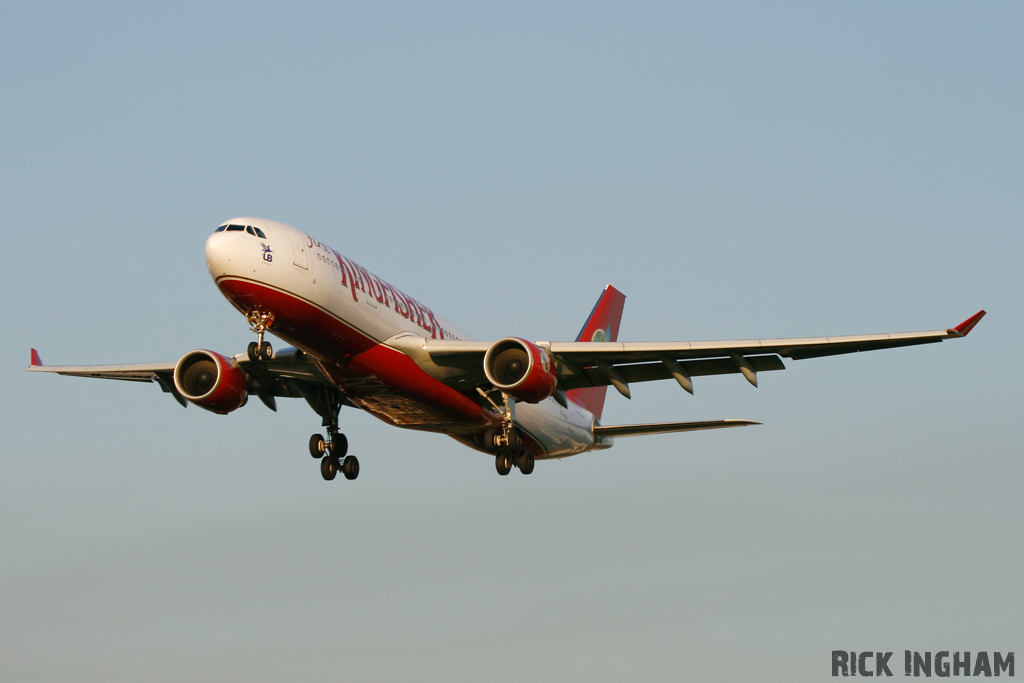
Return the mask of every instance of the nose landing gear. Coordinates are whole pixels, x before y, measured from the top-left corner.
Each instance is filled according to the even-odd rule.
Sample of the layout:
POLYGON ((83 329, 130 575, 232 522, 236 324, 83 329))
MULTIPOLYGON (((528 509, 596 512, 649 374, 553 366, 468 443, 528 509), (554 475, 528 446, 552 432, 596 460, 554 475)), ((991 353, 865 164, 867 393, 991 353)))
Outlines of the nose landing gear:
POLYGON ((273 351, 270 342, 264 340, 264 334, 270 327, 274 319, 273 313, 269 313, 254 309, 247 314, 247 319, 250 325, 252 331, 258 335, 258 341, 249 343, 247 350, 248 356, 251 361, 255 362, 259 360, 271 360, 273 351))

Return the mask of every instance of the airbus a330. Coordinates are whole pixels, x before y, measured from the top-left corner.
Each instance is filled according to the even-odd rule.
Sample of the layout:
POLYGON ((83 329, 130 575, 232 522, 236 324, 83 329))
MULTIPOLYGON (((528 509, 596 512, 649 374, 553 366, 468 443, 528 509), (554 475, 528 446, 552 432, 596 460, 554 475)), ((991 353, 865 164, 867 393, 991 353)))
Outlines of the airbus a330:
POLYGON ((985 314, 982 310, 955 327, 925 332, 789 339, 675 342, 618 342, 618 334, 625 296, 607 285, 575 341, 537 341, 515 337, 479 342, 426 306, 304 232, 278 222, 255 218, 236 218, 219 225, 205 244, 207 267, 218 289, 248 322, 256 337, 245 352, 229 357, 210 350, 191 350, 175 362, 88 366, 47 366, 33 348, 29 371, 156 383, 185 407, 190 403, 221 415, 240 409, 253 395, 273 411, 278 397, 302 397, 321 418, 326 433, 311 436, 308 451, 319 461, 322 478, 332 480, 339 471, 349 480, 358 477, 359 465, 338 425, 342 406, 359 409, 397 427, 442 433, 493 458, 498 474, 507 475, 514 467, 529 475, 538 460, 560 458, 611 447, 616 437, 757 425, 748 419, 605 426, 601 421, 608 386, 629 399, 631 384, 656 380, 673 380, 692 395, 695 377, 736 373, 756 387, 759 372, 784 369, 783 357, 795 360, 937 342, 966 336, 985 314), (265 337, 269 331, 292 346, 275 351, 265 337))

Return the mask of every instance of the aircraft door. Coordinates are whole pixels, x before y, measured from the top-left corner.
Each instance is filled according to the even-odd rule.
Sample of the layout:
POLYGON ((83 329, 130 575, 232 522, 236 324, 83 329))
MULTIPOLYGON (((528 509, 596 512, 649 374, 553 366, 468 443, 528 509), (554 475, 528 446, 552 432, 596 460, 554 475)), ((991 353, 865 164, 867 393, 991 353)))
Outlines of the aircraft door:
POLYGON ((308 270, 308 250, 307 243, 308 239, 305 234, 293 228, 286 226, 286 230, 293 249, 293 264, 301 268, 308 270))

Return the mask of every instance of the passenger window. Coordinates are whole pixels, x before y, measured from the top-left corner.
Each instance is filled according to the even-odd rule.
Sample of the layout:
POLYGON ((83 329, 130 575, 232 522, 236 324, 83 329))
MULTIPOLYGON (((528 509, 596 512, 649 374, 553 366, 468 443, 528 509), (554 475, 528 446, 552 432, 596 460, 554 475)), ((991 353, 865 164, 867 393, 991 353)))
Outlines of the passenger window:
POLYGON ((251 235, 255 236, 255 233, 252 227, 250 226, 246 226, 246 232, 251 235))
POLYGON ((253 229, 255 230, 257 236, 263 239, 267 239, 265 234, 264 234, 262 230, 257 227, 253 229))
POLYGON ((217 228, 216 228, 215 232, 221 232, 225 230, 227 226, 226 225, 222 225, 217 228))
POLYGON ((227 231, 242 231, 244 230, 244 226, 240 225, 236 225, 232 224, 227 226, 227 231))

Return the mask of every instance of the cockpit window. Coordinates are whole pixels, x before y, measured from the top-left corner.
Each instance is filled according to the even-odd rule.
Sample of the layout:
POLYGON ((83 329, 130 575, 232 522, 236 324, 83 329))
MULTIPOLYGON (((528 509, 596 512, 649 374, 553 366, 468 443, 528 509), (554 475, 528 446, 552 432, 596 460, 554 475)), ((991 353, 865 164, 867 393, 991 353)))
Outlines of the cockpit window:
POLYGON ((263 239, 267 239, 265 234, 259 227, 233 224, 225 224, 216 228, 215 232, 221 232, 225 231, 236 232, 246 232, 251 235, 263 239))

